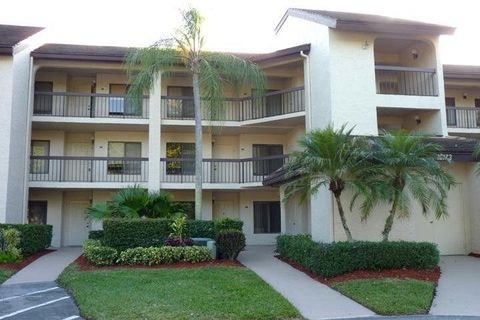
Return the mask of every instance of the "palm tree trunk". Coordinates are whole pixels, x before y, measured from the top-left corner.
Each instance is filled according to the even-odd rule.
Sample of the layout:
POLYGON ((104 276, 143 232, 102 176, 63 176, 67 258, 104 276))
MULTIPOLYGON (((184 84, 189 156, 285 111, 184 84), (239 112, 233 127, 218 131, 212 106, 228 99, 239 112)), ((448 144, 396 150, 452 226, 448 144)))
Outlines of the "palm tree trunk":
POLYGON ((385 224, 384 229, 382 233, 383 237, 383 241, 388 241, 389 237, 389 232, 390 234, 393 225, 394 219, 396 213, 396 209, 398 200, 398 196, 397 193, 395 193, 394 198, 394 200, 392 204, 392 209, 391 207, 390 213, 387 218, 385 224))
POLYGON ((194 102, 195 124, 195 219, 199 220, 202 219, 202 183, 203 177, 202 177, 203 145, 202 122, 202 114, 200 97, 199 80, 199 76, 197 72, 193 72, 193 90, 194 102))
POLYGON ((349 228, 347 224, 345 216, 344 211, 340 198, 340 194, 336 193, 334 193, 334 197, 336 201, 338 209, 342 224, 343 227, 348 241, 353 241, 353 237, 352 236, 349 228))

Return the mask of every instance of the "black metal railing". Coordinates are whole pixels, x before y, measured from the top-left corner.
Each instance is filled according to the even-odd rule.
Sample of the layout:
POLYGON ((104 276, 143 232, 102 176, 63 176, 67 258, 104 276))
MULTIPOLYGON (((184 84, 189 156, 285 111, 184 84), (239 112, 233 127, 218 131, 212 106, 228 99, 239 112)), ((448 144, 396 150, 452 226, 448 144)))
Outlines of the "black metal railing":
POLYGON ((32 156, 30 159, 30 181, 74 182, 127 182, 131 183, 144 182, 148 181, 148 158, 128 158, 106 157, 80 157, 58 156, 32 156))
MULTIPOLYGON (((203 159, 202 167, 203 177, 203 183, 247 183, 262 182, 265 178, 276 170, 282 167, 288 160, 288 155, 277 155, 268 157, 237 159, 203 159)), ((161 182, 172 183, 195 183, 195 160, 192 158, 161 158, 161 182)))
POLYGON ((452 107, 446 106, 447 124, 448 127, 461 128, 480 128, 480 108, 470 107, 452 107))
POLYGON ((375 68, 377 94, 407 95, 424 96, 438 96, 437 83, 437 78, 435 69, 431 68, 416 68, 410 67, 390 66, 376 65, 375 68))
MULTIPOLYGON (((214 112, 206 107, 207 103, 204 99, 201 103, 204 104, 202 118, 203 120, 224 121, 242 121, 300 112, 305 110, 304 91, 303 87, 289 89, 268 93, 258 97, 254 96, 241 98, 225 98, 223 108, 219 108, 214 112)), ((163 96, 161 100, 161 116, 163 119, 184 120, 189 120, 194 119, 194 114, 193 97, 183 97, 163 96)))
POLYGON ((35 92, 34 97, 34 105, 33 114, 40 116, 75 117, 108 118, 127 118, 148 119, 149 114, 148 105, 148 97, 144 96, 135 101, 124 95, 77 93, 53 92, 35 92))

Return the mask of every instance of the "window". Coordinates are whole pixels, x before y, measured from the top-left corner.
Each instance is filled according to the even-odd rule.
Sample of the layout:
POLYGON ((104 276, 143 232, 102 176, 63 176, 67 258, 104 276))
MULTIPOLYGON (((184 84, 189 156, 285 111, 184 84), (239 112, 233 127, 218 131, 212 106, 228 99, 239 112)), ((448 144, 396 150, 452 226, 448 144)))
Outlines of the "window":
POLYGON ((447 126, 456 126, 457 121, 456 116, 456 110, 448 108, 450 107, 454 107, 456 106, 456 102, 454 97, 446 97, 445 100, 446 105, 447 109, 446 111, 447 119, 447 126))
POLYGON ((29 201, 28 204, 28 223, 31 224, 46 224, 47 222, 47 201, 29 201))
MULTIPOLYGON (((31 140, 31 156, 36 157, 45 157, 49 156, 50 146, 50 141, 31 140)), ((35 174, 49 174, 49 159, 41 159, 43 158, 38 159, 34 158, 35 159, 31 159, 30 169, 30 173, 35 174)))
MULTIPOLYGON (((271 159, 253 160, 253 174, 258 176, 259 175, 268 175, 275 171, 283 166, 283 158, 277 159, 271 159)), ((254 158, 258 158, 269 157, 277 155, 283 155, 283 145, 254 144, 252 152, 254 158)))
POLYGON ((194 160, 195 156, 195 143, 166 143, 166 153, 167 159, 169 158, 186 159, 186 161, 166 161, 166 173, 170 175, 193 175, 195 172, 195 164, 194 160))
POLYGON ((187 118, 194 118, 193 88, 194 87, 167 86, 167 96, 172 97, 182 97, 182 99, 173 99, 169 100, 167 107, 167 117, 172 118, 178 118, 182 119, 187 118))
POLYGON ((41 114, 52 115, 52 109, 53 95, 49 94, 49 93, 53 92, 53 82, 41 81, 36 81, 34 85, 35 92, 34 99, 34 114, 41 114))
POLYGON ((280 202, 276 201, 271 202, 253 202, 254 210, 254 234, 271 233, 281 233, 281 223, 280 206, 280 202))
POLYGON ((129 86, 125 84, 110 84, 109 90, 111 95, 112 95, 109 99, 109 115, 142 115, 141 103, 141 99, 138 107, 128 101, 126 96, 129 88, 129 86))
POLYGON ((108 174, 134 174, 136 175, 141 174, 141 142, 108 142, 108 157, 129 158, 128 160, 123 159, 119 160, 108 160, 108 174))

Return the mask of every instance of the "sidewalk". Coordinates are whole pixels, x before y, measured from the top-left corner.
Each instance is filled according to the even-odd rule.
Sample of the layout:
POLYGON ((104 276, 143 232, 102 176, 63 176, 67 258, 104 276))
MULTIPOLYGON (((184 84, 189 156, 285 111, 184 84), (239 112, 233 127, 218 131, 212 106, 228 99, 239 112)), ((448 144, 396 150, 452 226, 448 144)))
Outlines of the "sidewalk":
POLYGON ((274 257, 273 254, 274 246, 248 246, 245 251, 240 254, 239 261, 259 275, 264 280, 268 283, 294 305, 305 318, 312 320, 371 316, 375 314, 371 311, 327 286, 322 284, 274 257))
POLYGON ((3 283, 3 285, 8 285, 26 283, 38 282, 55 281, 64 269, 77 258, 82 254, 82 247, 63 247, 51 253, 44 255, 15 274, 13 276, 3 283))

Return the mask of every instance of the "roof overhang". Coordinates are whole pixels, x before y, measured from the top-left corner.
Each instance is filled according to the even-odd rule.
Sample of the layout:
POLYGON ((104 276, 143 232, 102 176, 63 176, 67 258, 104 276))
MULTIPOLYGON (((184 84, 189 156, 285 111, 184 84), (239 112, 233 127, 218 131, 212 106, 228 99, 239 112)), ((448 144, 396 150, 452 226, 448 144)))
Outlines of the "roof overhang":
POLYGON ((444 64, 443 69, 444 78, 449 79, 480 79, 480 66, 464 65, 445 65, 444 64))
POLYGON ((453 27, 395 18, 377 15, 364 14, 318 10, 313 10, 294 8, 289 8, 285 13, 275 28, 276 33, 280 30, 287 19, 290 16, 321 24, 333 29, 362 32, 375 32, 401 34, 423 34, 430 35, 453 34, 455 30, 453 27))
POLYGON ((19 43, 37 33, 44 29, 40 27, 23 26, 13 25, 4 25, 0 24, 0 55, 12 55, 14 47, 19 43))

